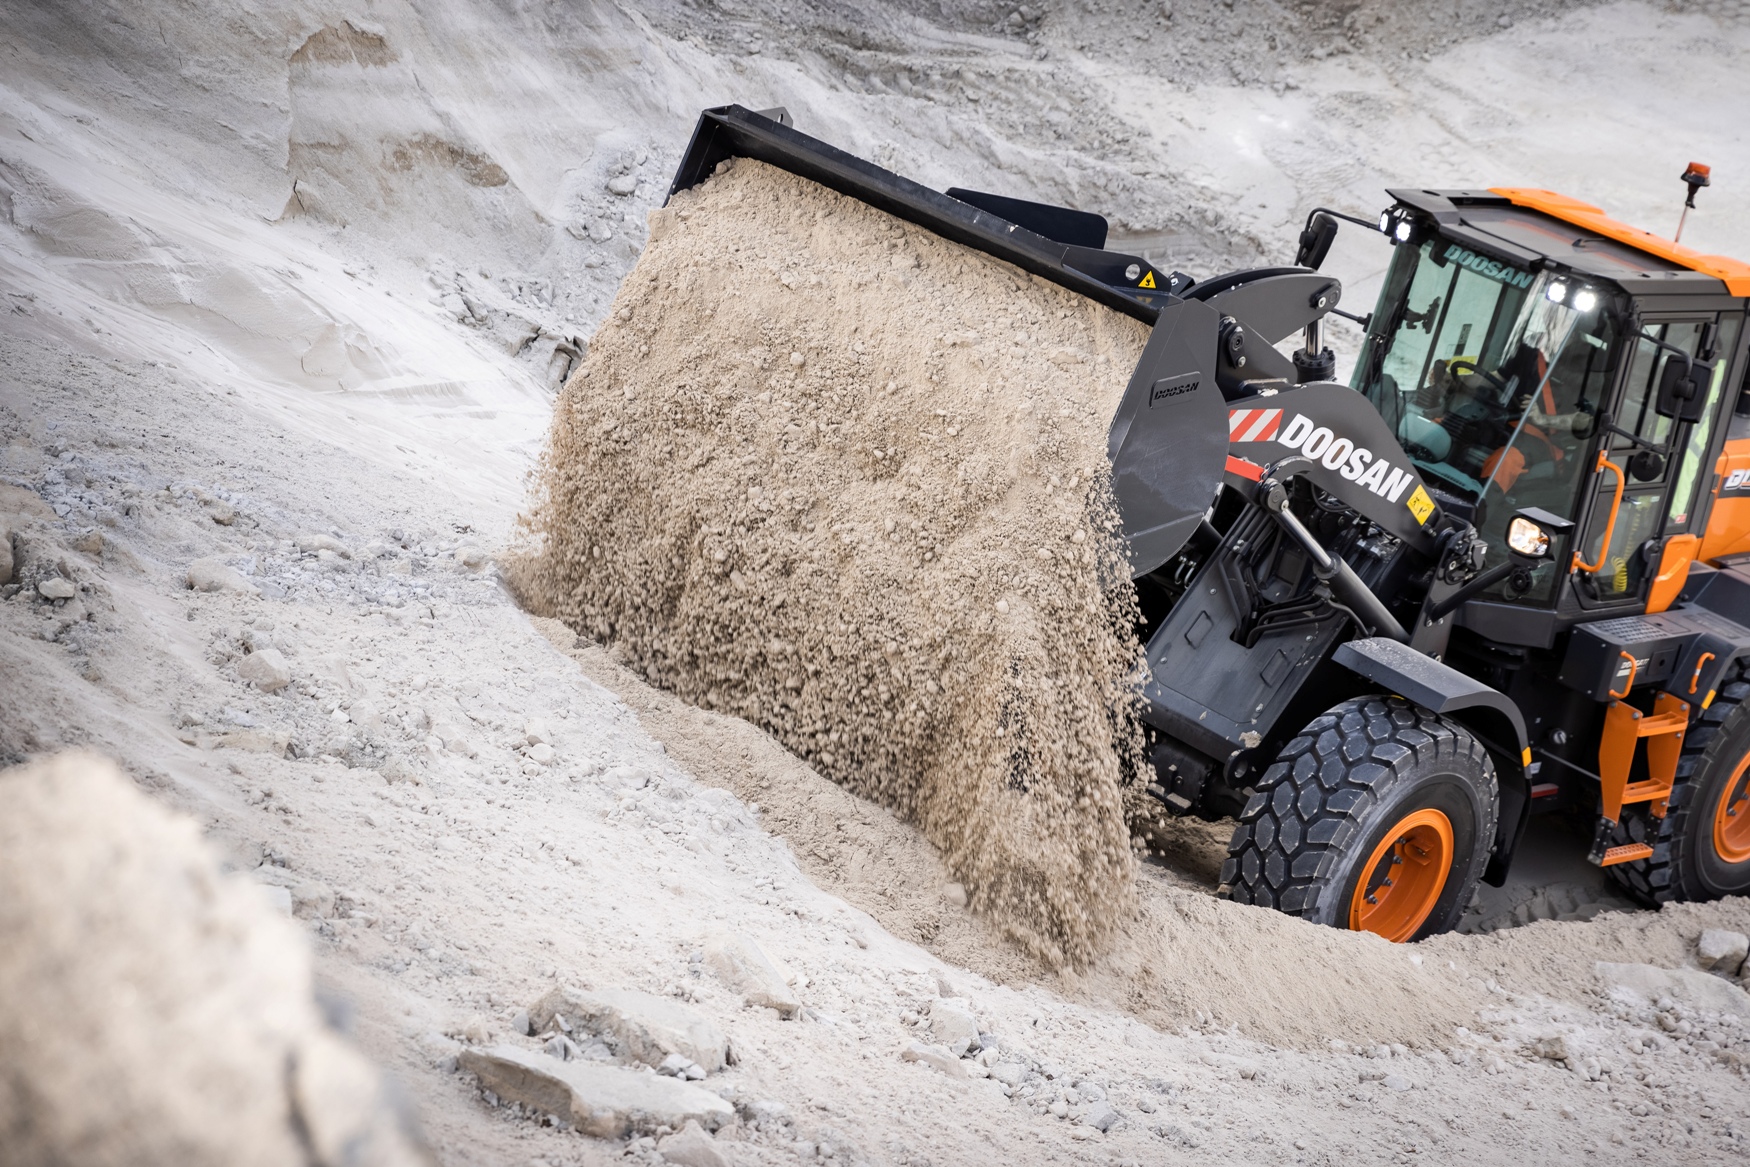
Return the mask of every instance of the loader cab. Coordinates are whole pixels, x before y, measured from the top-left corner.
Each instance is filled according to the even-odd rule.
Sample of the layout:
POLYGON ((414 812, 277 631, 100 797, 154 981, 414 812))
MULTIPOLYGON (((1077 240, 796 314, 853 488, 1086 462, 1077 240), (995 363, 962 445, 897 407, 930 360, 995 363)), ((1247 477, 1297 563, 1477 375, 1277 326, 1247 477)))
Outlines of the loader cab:
POLYGON ((1720 279, 1557 216, 1575 203, 1543 192, 1390 192, 1399 200, 1382 221, 1396 248, 1351 381, 1389 424, 1446 512, 1472 521, 1488 545, 1488 567, 1507 561, 1506 527, 1513 515, 1533 507, 1573 524, 1539 567, 1517 570, 1469 604, 1459 621, 1495 641, 1547 649, 1560 629, 1574 621, 1665 607, 1673 600, 1690 561, 1742 537, 1703 538, 1714 499, 1714 466, 1724 447, 1745 376, 1745 299, 1720 279))

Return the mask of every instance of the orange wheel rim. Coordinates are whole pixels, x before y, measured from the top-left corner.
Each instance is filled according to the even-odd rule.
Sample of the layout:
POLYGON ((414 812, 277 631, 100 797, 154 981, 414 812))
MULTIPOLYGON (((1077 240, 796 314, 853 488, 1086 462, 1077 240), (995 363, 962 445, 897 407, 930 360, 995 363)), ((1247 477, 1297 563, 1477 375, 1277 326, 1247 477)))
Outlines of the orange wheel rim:
MULTIPOLYGON (((1438 809, 1427 808, 1411 813, 1391 827, 1366 861, 1349 910, 1349 926, 1352 930, 1372 932, 1394 942, 1406 942, 1423 926, 1439 899, 1452 866, 1455 849, 1453 829, 1449 818, 1438 809)), ((1750 817, 1750 803, 1746 806, 1746 817, 1750 817)))
POLYGON ((1739 762, 1723 790, 1716 808, 1714 819, 1713 841, 1716 852, 1726 863, 1735 864, 1750 861, 1750 781, 1746 781, 1746 770, 1750 768, 1750 753, 1739 762))

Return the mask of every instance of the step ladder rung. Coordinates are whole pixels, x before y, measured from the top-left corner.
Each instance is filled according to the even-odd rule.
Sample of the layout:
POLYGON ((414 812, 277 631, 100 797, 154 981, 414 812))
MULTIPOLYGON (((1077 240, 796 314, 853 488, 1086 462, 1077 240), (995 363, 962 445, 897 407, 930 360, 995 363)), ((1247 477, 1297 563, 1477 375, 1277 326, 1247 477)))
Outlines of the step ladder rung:
POLYGON ((1599 866, 1608 866, 1650 858, 1653 854, 1653 848, 1645 843, 1633 843, 1614 846, 1605 850, 1599 866))

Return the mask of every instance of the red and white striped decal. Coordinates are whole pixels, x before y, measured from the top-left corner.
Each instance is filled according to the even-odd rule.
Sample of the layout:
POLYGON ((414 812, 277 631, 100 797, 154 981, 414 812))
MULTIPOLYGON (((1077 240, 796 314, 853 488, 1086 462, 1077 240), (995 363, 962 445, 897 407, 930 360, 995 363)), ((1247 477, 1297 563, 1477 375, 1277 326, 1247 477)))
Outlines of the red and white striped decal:
POLYGON ((1230 442, 1274 441, 1280 428, 1282 412, 1281 408, 1265 409, 1230 409, 1229 426, 1230 442))

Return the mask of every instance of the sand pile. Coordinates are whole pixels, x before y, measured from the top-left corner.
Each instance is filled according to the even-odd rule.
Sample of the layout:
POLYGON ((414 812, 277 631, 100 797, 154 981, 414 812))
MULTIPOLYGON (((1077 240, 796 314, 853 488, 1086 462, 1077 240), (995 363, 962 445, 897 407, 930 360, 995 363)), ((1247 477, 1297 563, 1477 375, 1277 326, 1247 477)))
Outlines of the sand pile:
POLYGON ((651 241, 559 403, 530 527, 537 539, 512 572, 526 603, 607 644, 654 683, 703 706, 752 720, 834 780, 917 821, 981 909, 1050 960, 1086 961, 1131 904, 1132 862, 1120 799, 1121 758, 1133 747, 1127 683, 1136 657, 1128 576, 1114 529, 1104 450, 1109 419, 1147 336, 1144 325, 789 174, 743 159, 652 216, 651 241))
POLYGON ((175 819, 143 796, 105 760, 69 754, 54 761, 0 772, 0 1101, 0 1161, 16 1165, 227 1164, 415 1167, 432 1161, 392 1104, 377 1070, 325 1026, 312 997, 309 953, 291 923, 276 916, 259 887, 222 876, 192 821, 175 819))

